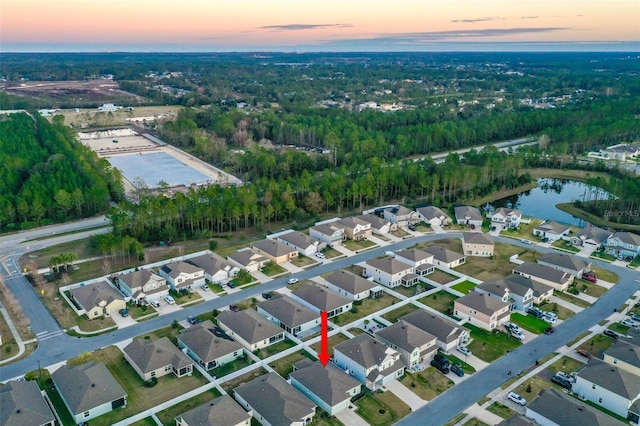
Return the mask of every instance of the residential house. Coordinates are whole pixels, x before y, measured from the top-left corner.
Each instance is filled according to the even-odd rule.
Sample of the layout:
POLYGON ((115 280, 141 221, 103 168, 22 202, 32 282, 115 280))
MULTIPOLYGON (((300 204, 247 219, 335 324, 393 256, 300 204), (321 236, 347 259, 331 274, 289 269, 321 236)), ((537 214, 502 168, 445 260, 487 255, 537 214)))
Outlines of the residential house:
POLYGON ((398 225, 373 214, 369 213, 355 217, 363 221, 370 223, 373 234, 384 235, 397 230, 398 225))
POLYGON ((566 225, 551 220, 544 222, 537 226, 533 230, 533 235, 543 239, 547 238, 548 242, 553 242, 560 239, 564 236, 568 235, 570 231, 570 227, 566 225))
POLYGON ((516 310, 522 312, 524 312, 533 305, 534 293, 532 289, 520 283, 516 280, 501 278, 496 278, 484 282, 476 286, 473 290, 482 294, 486 294, 496 299, 509 304, 509 309, 512 311, 516 310))
POLYGON ((198 406, 182 414, 175 418, 176 426, 249 426, 251 423, 251 414, 246 411, 230 396, 226 394, 211 401, 198 406))
POLYGON ((340 343, 334 347, 334 363, 362 383, 370 390, 375 390, 380 388, 391 381, 400 377, 404 374, 404 364, 400 358, 400 353, 373 338, 368 333, 363 333, 349 340, 340 343))
POLYGON ((538 426, 538 423, 520 414, 515 414, 510 417, 501 421, 495 426, 538 426))
POLYGON ((621 426, 626 424, 586 404, 578 399, 565 395, 561 392, 553 388, 548 389, 544 389, 539 392, 538 397, 525 407, 525 413, 526 417, 534 420, 537 425, 548 426, 585 425, 594 426, 621 426))
POLYGON ((606 253, 619 257, 627 258, 628 257, 634 258, 640 256, 640 235, 629 232, 616 232, 608 238, 605 244, 605 249, 606 253))
POLYGON ((207 370, 210 370, 233 361, 244 355, 244 351, 242 345, 232 339, 220 328, 214 325, 211 320, 207 320, 182 330, 177 337, 177 342, 180 349, 184 351, 197 363, 207 370))
POLYGON ((628 419, 631 424, 640 424, 640 376, 596 358, 592 357, 586 365, 576 374, 576 381, 571 390, 580 397, 592 402, 624 418, 628 419))
POLYGON ((213 253, 207 253, 189 259, 185 261, 204 270, 205 278, 213 283, 225 282, 233 278, 239 272, 240 268, 226 261, 213 253))
POLYGON ((312 256, 323 248, 326 244, 320 242, 320 241, 298 231, 293 231, 281 234, 276 237, 277 241, 287 246, 293 247, 300 253, 306 256, 312 256))
POLYGON ((445 268, 452 269, 459 265, 464 264, 466 260, 465 256, 448 249, 438 246, 430 246, 424 249, 424 251, 433 256, 433 264, 445 268))
POLYGON ((518 210, 514 209, 506 208, 503 207, 495 209, 491 217, 492 225, 498 229, 519 228, 522 217, 522 212, 518 210))
MULTIPOLYGON (((28 381, 9 381, 4 386, 0 386, 0 425, 5 426, 53 426, 57 425, 56 418, 49 405, 45 400, 36 381, 32 380, 28 381)), ((341 375, 348 376, 341 372, 341 375)))
POLYGON ((563 271, 576 277, 580 278, 583 274, 591 269, 592 265, 591 263, 580 259, 576 256, 562 253, 547 253, 538 259, 537 263, 546 266, 563 271))
POLYGON ((577 247, 589 247, 595 250, 603 248, 608 238, 612 236, 612 232, 594 226, 590 226, 571 236, 570 241, 571 244, 577 247))
POLYGON ((234 398, 243 408, 253 414, 253 418, 265 426, 304 426, 311 422, 315 414, 316 405, 299 391, 274 372, 272 372, 261 376, 234 389, 234 398))
POLYGON ((318 285, 307 283, 292 291, 292 295, 303 304, 313 310, 318 314, 323 311, 327 313, 328 318, 335 316, 352 309, 352 300, 335 292, 331 291, 328 288, 318 285))
POLYGON ((443 210, 438 207, 431 205, 415 208, 419 219, 425 223, 431 226, 445 226, 451 224, 452 220, 443 210))
POLYGON ((158 378, 172 373, 177 377, 190 376, 193 372, 193 360, 182 352, 166 336, 156 340, 135 339, 123 349, 125 359, 144 381, 148 381, 155 377, 158 378))
POLYGON ((371 297, 373 298, 382 296, 383 292, 382 288, 371 281, 349 272, 342 270, 336 270, 324 280, 327 282, 330 289, 354 301, 361 300, 371 297))
POLYGON ((424 310, 416 310, 401 317, 400 320, 407 322, 436 337, 436 346, 441 350, 447 353, 451 352, 455 347, 466 344, 469 339, 469 330, 459 325, 455 322, 449 319, 424 310))
POLYGON ((612 346, 605 350, 603 354, 603 360, 610 365, 614 365, 637 376, 640 376, 640 346, 638 346, 622 339, 617 339, 612 346))
POLYGON ((70 299, 81 309, 80 314, 85 313, 89 319, 116 314, 121 309, 126 308, 126 302, 122 295, 105 281, 101 281, 94 284, 86 285, 81 285, 70 290, 70 299))
POLYGON ((566 272, 546 266, 541 264, 529 262, 524 262, 512 270, 513 274, 518 274, 552 287, 554 290, 565 291, 574 280, 574 276, 566 272))
POLYGON ((510 283, 515 283, 522 286, 526 287, 532 290, 533 294, 533 298, 532 300, 534 304, 540 304, 546 301, 549 301, 551 296, 553 295, 553 287, 550 286, 543 283, 519 274, 511 274, 503 278, 504 280, 510 283))
POLYGON ((240 343, 249 350, 252 351, 264 348, 284 340, 284 330, 275 325, 252 309, 246 309, 238 312, 226 311, 221 312, 217 317, 218 325, 231 337, 240 343))
POLYGON ((154 298, 157 298, 168 294, 169 288, 166 279, 156 274, 152 271, 148 269, 143 269, 124 274, 119 274, 115 275, 110 279, 113 283, 125 296, 130 297, 133 302, 138 303, 146 302, 154 298))
POLYGON ((295 247, 288 246, 278 241, 268 239, 264 239, 251 244, 254 251, 265 256, 277 264, 283 263, 292 260, 298 256, 298 251, 295 247))
POLYGON ((227 256, 227 258, 230 262, 230 263, 246 270, 249 272, 255 272, 260 270, 264 268, 269 260, 269 258, 261 254, 255 252, 249 249, 243 249, 227 256))
POLYGON ((341 246, 345 238, 345 228, 335 222, 319 224, 310 228, 309 231, 311 237, 331 247, 337 246, 341 246))
POLYGON ((120 407, 125 407, 127 403, 127 393, 111 374, 104 363, 89 362, 81 365, 63 365, 51 374, 54 385, 61 397, 63 402, 71 414, 76 424, 82 424, 120 407))
POLYGON ((433 264, 434 262, 434 256, 431 254, 419 249, 404 249, 395 253, 394 259, 414 267, 414 273, 420 276, 428 275, 433 272, 435 268, 433 264))
POLYGON ((291 384, 304 395, 311 399, 315 404, 331 416, 335 416, 339 412, 349 407, 351 403, 351 399, 362 392, 362 387, 361 383, 331 363, 324 366, 318 361, 315 362, 307 359, 298 362, 293 365, 293 372, 289 374, 289 380, 291 384))
POLYGON ((494 255, 494 249, 495 245, 492 238, 489 234, 481 233, 482 232, 472 233, 467 232, 463 234, 462 242, 463 244, 463 251, 466 256, 486 257, 490 257, 494 255))
POLYGON ((288 296, 283 296, 274 298, 266 301, 260 302, 257 306, 257 312, 293 336, 297 336, 301 333, 309 332, 311 330, 318 329, 320 325, 320 318, 318 314, 295 300, 288 296))
POLYGON ((205 284, 205 273, 203 269, 192 264, 182 261, 175 262, 172 262, 161 267, 159 271, 160 275, 166 279, 169 286, 175 291, 187 291, 192 292, 195 287, 205 284))
POLYGON ((400 353, 400 358, 404 362, 405 368, 409 370, 421 364, 428 364, 433 358, 437 350, 436 337, 406 321, 400 320, 391 325, 378 331, 375 336, 379 340, 388 346, 400 353))
MULTIPOLYGON (((384 257, 380 258, 374 258, 366 261, 365 272, 368 277, 372 277, 374 281, 390 288, 394 288, 400 285, 407 284, 410 282, 405 280, 403 284, 403 278, 410 274, 414 274, 414 268, 410 265, 390 257, 384 257)), ((413 277, 409 278, 413 281, 413 277)))
POLYGON ((610 146, 600 151, 602 155, 611 159, 616 160, 622 161, 633 160, 640 156, 640 143, 633 143, 629 144, 625 143, 610 146))
POLYGON ((492 297, 487 294, 483 294, 473 291, 468 294, 454 301, 454 316, 468 321, 472 324, 484 329, 490 331, 500 326, 510 319, 510 305, 507 303, 492 297))
POLYGON ((456 205, 454 209, 456 221, 457 224, 466 225, 480 230, 483 222, 483 216, 478 208, 466 205, 456 205))
POLYGON ((383 210, 383 215, 384 219, 388 221, 396 224, 399 226, 405 226, 418 223, 420 220, 417 212, 408 208, 404 206, 398 205, 400 206, 394 206, 388 207, 383 210))
POLYGON ((344 227, 344 234, 347 238, 355 241, 359 241, 364 240, 371 236, 372 232, 371 223, 360 219, 357 217, 348 217, 335 222, 340 226, 344 227))

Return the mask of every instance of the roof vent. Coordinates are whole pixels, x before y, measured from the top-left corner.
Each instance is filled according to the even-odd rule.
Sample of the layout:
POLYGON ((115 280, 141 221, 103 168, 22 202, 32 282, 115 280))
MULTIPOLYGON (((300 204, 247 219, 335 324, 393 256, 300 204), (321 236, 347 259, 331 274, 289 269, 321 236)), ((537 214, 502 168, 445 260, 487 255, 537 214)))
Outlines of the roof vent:
POLYGON ((583 411, 584 407, 582 406, 581 405, 578 409, 579 411, 583 411))
POLYGON ((91 387, 96 387, 95 383, 93 383, 92 382, 91 387))
POLYGON ((21 412, 20 408, 19 410, 18 408, 16 411, 16 414, 20 414, 21 412))

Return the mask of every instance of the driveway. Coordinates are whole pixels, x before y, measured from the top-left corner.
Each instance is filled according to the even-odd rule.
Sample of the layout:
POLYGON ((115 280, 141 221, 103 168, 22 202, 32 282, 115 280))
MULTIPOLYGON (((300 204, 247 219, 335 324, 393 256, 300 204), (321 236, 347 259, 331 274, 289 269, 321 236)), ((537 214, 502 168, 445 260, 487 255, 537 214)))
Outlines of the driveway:
POLYGON ((345 426, 369 426, 369 424, 351 409, 344 409, 335 415, 341 423, 342 422, 345 426))
POLYGON ((409 405, 412 411, 415 411, 426 404, 427 402, 419 397, 408 388, 402 384, 397 380, 393 380, 385 385, 386 389, 391 392, 408 405, 409 405))

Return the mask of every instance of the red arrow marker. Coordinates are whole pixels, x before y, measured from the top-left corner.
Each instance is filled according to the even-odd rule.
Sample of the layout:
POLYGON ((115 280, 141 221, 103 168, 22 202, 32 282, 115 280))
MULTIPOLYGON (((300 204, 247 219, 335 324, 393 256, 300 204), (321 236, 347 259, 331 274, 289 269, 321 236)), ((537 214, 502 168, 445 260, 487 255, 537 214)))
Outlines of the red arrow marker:
POLYGON ((319 354, 319 359, 323 366, 326 366, 329 360, 330 356, 328 352, 328 317, 326 311, 321 311, 321 350, 319 354))

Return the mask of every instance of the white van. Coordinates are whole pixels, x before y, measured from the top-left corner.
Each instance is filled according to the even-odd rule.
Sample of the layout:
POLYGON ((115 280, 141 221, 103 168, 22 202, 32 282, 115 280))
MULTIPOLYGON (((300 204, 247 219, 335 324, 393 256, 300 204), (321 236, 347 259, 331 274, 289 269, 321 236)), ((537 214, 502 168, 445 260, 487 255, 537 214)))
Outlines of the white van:
POLYGON ((395 258, 396 255, 395 252, 391 251, 386 251, 384 254, 389 257, 394 258, 395 258))

